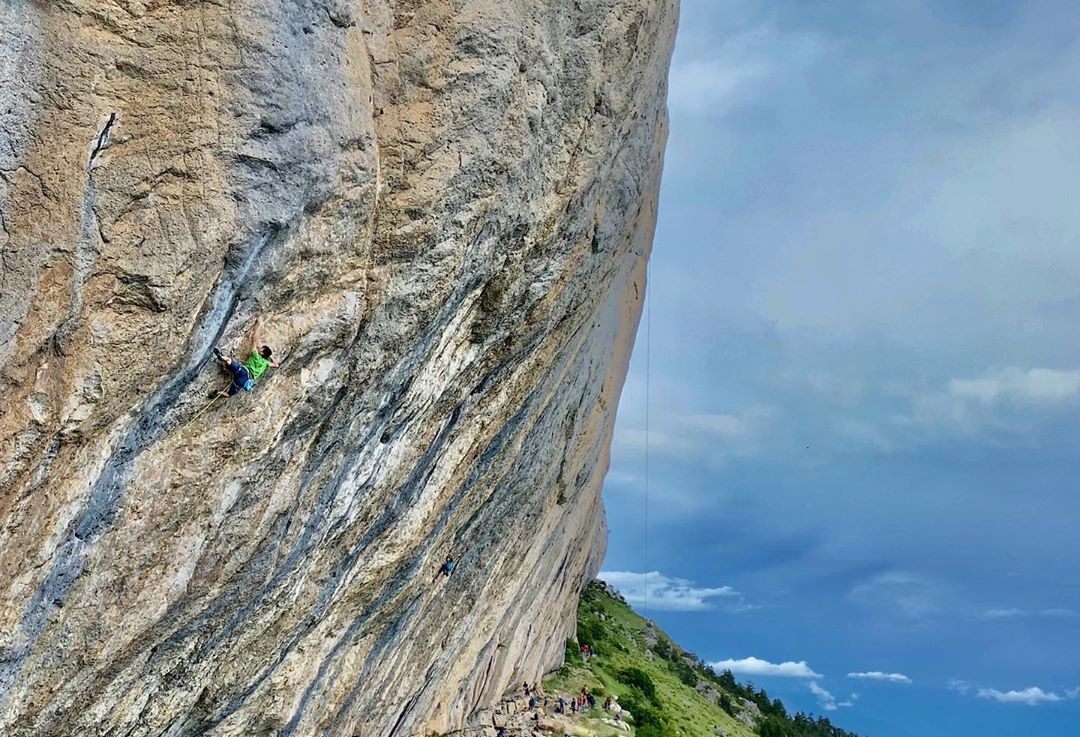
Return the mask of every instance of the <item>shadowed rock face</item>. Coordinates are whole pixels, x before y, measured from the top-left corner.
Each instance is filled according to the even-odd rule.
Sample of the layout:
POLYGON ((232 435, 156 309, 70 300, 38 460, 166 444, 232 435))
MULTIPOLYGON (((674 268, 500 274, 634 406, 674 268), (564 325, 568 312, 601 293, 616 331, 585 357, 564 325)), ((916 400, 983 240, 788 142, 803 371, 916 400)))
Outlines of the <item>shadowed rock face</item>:
POLYGON ((665 132, 665 78, 676 18, 675 0, 268 0, 223 3, 171 0, 14 0, 0 4, 0 605, 0 733, 7 735, 418 735, 457 728, 514 683, 533 679, 560 661, 582 583, 595 572, 605 544, 600 491, 617 400, 642 300, 665 132), (207 408, 207 392, 227 381, 207 359, 213 346, 243 353, 256 315, 282 367, 263 376, 254 390, 207 408), (432 581, 448 552, 459 560, 453 577, 432 581))

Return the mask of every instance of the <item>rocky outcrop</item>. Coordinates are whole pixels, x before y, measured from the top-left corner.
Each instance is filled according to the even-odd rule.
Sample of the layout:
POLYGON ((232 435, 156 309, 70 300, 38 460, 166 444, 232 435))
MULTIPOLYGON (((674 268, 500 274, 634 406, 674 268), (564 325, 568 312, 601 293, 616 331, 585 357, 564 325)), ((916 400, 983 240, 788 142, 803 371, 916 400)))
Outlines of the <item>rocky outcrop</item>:
POLYGON ((604 526, 599 494, 614 414, 641 305, 665 133, 665 77, 675 24, 675 0, 262 0, 254 2, 155 0, 14 0, 0 4, 0 512, 0 733, 12 737, 84 735, 419 735, 461 727, 469 715, 560 661, 580 590, 604 553, 604 526), (208 406, 207 392, 225 380, 207 360, 214 345, 239 352, 257 315, 282 366, 261 378, 254 391, 208 406), (448 552, 460 561, 452 578, 432 580, 448 552))

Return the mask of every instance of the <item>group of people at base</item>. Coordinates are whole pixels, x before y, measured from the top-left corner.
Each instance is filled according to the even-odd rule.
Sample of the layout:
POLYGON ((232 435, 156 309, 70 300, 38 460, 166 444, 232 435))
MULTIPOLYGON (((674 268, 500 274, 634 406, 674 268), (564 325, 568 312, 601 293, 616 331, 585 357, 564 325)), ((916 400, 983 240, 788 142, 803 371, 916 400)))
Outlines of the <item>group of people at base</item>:
MULTIPOLYGON (((559 714, 586 714, 597 707, 597 701, 595 695, 591 693, 587 686, 582 686, 581 691, 568 699, 561 696, 556 699, 554 713, 559 714)), ((611 695, 607 695, 602 705, 604 711, 616 713, 614 718, 618 719, 618 712, 615 708, 615 700, 611 695)), ((539 703, 535 695, 530 700, 530 708, 536 709, 539 703)), ((544 706, 548 704, 548 699, 544 696, 544 706)))
MULTIPOLYGON (((555 700, 543 693, 539 684, 523 682, 521 688, 523 696, 528 699, 528 710, 532 712, 530 719, 535 729, 550 729, 550 727, 541 727, 541 717, 553 705, 553 713, 568 716, 586 715, 597 708, 597 697, 584 685, 579 692, 570 697, 558 696, 555 700)), ((622 721, 619 714, 616 697, 609 695, 603 700, 603 708, 616 722, 612 722, 605 716, 605 721, 612 724, 622 721)), ((495 737, 510 737, 521 733, 514 728, 498 727, 495 737)))
MULTIPOLYGON (((559 713, 564 714, 568 713, 572 714, 579 713, 583 714, 596 707, 596 698, 589 690, 587 686, 583 686, 580 692, 569 699, 569 701, 560 696, 556 702, 555 709, 555 713, 559 713)), ((611 700, 609 696, 604 706, 609 709, 611 700)))

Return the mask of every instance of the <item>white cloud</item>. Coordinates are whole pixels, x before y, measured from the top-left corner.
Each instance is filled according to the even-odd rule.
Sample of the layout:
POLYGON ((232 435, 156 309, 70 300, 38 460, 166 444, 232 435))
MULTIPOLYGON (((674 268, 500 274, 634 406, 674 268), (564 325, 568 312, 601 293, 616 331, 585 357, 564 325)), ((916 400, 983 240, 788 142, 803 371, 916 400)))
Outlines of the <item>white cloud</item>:
POLYGON ((861 447, 869 450, 887 454, 895 452, 898 447, 896 440, 889 435, 881 424, 868 422, 849 417, 838 419, 835 429, 836 435, 849 447, 861 447))
POLYGON ((787 661, 779 663, 774 663, 751 656, 743 659, 731 659, 708 663, 714 671, 721 672, 725 670, 744 675, 804 678, 820 678, 821 675, 813 671, 806 661, 787 661))
POLYGON ((997 689, 984 687, 977 687, 966 681, 957 679, 951 679, 946 687, 965 695, 972 693, 979 698, 996 701, 1005 704, 1024 704, 1032 706, 1048 703, 1053 703, 1080 698, 1080 687, 1072 689, 1066 689, 1063 694, 1053 691, 1046 691, 1039 687, 1034 686, 1022 689, 1003 691, 997 689))
POLYGON ((1012 690, 1004 692, 989 688, 979 688, 976 695, 981 698, 994 700, 1000 703, 1021 703, 1034 706, 1043 703, 1050 703, 1063 701, 1066 697, 1051 691, 1047 692, 1037 687, 1030 687, 1020 690, 1012 690))
POLYGON ((672 109, 698 115, 720 107, 731 101, 749 83, 766 75, 769 71, 763 64, 745 61, 740 63, 735 60, 707 59, 672 65, 670 73, 670 82, 668 100, 672 109))
POLYGON ((620 427, 616 432, 614 446, 621 453, 640 457, 647 447, 652 456, 662 456, 682 461, 698 460, 720 466, 733 459, 753 457, 761 453, 770 437, 770 432, 776 413, 769 407, 751 406, 737 412, 725 413, 698 413, 659 417, 647 431, 642 427, 620 427))
POLYGON ((809 685, 809 689, 818 699, 821 706, 827 711, 837 710, 837 706, 835 698, 829 691, 824 688, 816 681, 812 681, 809 685))
POLYGON ((913 620, 923 620, 938 612, 940 608, 938 601, 947 595, 942 586, 921 576, 903 571, 894 571, 879 574, 852 588, 847 597, 853 601, 913 620))
POLYGON ((884 681, 892 683, 907 684, 912 683, 912 679, 903 674, 897 673, 889 673, 878 671, 872 671, 868 672, 854 672, 846 674, 848 678, 868 680, 884 681))
POLYGON ((764 93, 769 83, 802 70, 822 53, 822 40, 814 36, 784 32, 765 23, 722 38, 710 37, 707 53, 685 61, 678 55, 670 70, 668 104, 674 112, 692 117, 725 112, 736 106, 764 93))
POLYGON ((619 450, 634 456, 642 457, 643 452, 647 447, 651 455, 665 456, 678 459, 689 459, 693 454, 693 444, 686 438, 660 427, 652 427, 647 430, 640 428, 621 428, 616 431, 614 444, 619 450))
POLYGON ((949 680, 945 687, 949 689, 966 695, 972 688, 972 685, 968 682, 964 680, 955 678, 949 680))
POLYGON ((866 398, 869 387, 863 377, 837 373, 829 373, 800 366, 796 369, 782 370, 775 379, 777 386, 784 389, 802 392, 809 392, 836 403, 854 407, 866 398))
POLYGON ((979 376, 949 379, 940 390, 912 391, 909 411, 892 418, 893 427, 908 431, 917 430, 928 434, 931 439, 941 434, 1012 442, 1030 433, 1040 412, 1047 412, 1080 405, 1080 370, 1058 370, 1054 368, 1026 368, 1008 366, 988 371, 979 376))
POLYGON ((1034 404, 1055 405, 1080 398, 1080 370, 1060 370, 1041 368, 1022 369, 1014 367, 1007 367, 973 379, 955 379, 949 382, 948 391, 952 396, 975 401, 989 406, 1002 401, 1011 401, 1034 404))
POLYGON ((740 414, 699 414, 686 416, 682 421, 685 428, 713 439, 724 440, 735 440, 754 436, 764 431, 775 414, 771 409, 759 407, 752 407, 740 414))
POLYGON ((1006 367, 989 371, 978 377, 950 379, 942 390, 915 394, 912 398, 910 412, 895 418, 894 424, 902 427, 927 429, 972 436, 993 431, 1012 436, 1030 431, 1026 425, 1018 425, 1016 411, 1052 410, 1080 402, 1080 370, 1006 367), (1014 411, 1012 416, 1005 414, 1010 410, 1014 411))
POLYGON ((1038 611, 1038 615, 1042 617, 1059 618, 1070 618, 1078 616, 1076 611, 1068 608, 1049 608, 1038 611))
POLYGON ((1077 612, 1071 609, 1057 607, 1059 608, 1047 608, 1039 610, 1027 610, 1016 608, 1002 608, 985 610, 979 614, 980 619, 993 620, 1028 618, 1069 618, 1077 616, 1077 612))
POLYGON ((735 599, 734 605, 738 605, 741 595, 729 586, 715 587, 699 587, 691 580, 669 577, 657 571, 645 573, 626 571, 609 571, 600 573, 598 577, 612 586, 632 605, 642 605, 652 609, 678 611, 699 611, 714 608, 713 599, 735 599))
POLYGON ((990 609, 981 613, 980 617, 984 619, 1008 619, 1020 617, 1026 613, 1023 610, 1015 608, 1010 608, 1006 609, 990 609))
POLYGON ((612 469, 605 475, 605 485, 616 485, 633 487, 643 485, 643 475, 631 472, 624 469, 612 469))
POLYGON ((834 711, 842 707, 852 707, 858 698, 858 693, 853 693, 844 701, 838 703, 835 696, 816 681, 809 682, 809 690, 817 697, 820 707, 826 711, 834 711))

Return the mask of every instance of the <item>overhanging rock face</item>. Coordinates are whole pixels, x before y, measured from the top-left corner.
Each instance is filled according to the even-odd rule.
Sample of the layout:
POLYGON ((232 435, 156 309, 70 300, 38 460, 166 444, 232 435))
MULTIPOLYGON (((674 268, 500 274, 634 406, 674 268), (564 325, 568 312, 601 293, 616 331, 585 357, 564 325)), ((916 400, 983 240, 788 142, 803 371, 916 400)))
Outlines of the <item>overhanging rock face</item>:
POLYGON ((425 735, 458 727, 515 681, 532 680, 560 661, 582 583, 595 572, 605 544, 600 489, 616 405, 642 301, 664 142, 666 74, 676 20, 675 0, 267 0, 236 2, 161 0, 14 0, 0 4, 0 685, 0 733, 13 737, 93 735, 425 735), (261 377, 254 390, 208 407, 207 393, 228 381, 207 358, 215 345, 241 353, 258 315, 280 366, 261 377), (447 553, 459 560, 453 577, 432 581, 447 553))

